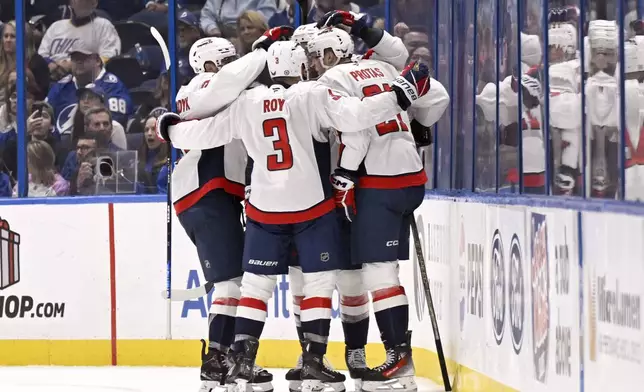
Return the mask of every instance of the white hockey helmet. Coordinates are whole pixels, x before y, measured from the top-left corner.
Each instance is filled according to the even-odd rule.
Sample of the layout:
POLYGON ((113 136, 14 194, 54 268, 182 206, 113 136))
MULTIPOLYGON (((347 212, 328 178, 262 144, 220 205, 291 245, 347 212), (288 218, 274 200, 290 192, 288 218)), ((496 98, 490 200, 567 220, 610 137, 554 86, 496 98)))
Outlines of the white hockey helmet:
POLYGON ((538 35, 531 35, 521 32, 521 61, 531 67, 540 64, 542 59, 542 51, 540 39, 538 35))
POLYGON ((549 28, 548 33, 549 45, 558 47, 563 49, 565 54, 575 54, 578 46, 577 35, 577 30, 572 24, 554 24, 549 28))
MULTIPOLYGON (((336 28, 327 28, 322 30, 308 42, 308 54, 315 57, 323 58, 326 50, 332 50, 339 62, 342 59, 349 58, 353 55, 354 49, 354 44, 350 35, 342 29, 336 28)), ((323 62, 322 65, 327 67, 323 62)))
POLYGON ((307 58, 303 48, 293 41, 280 41, 271 45, 268 51, 267 60, 267 65, 271 78, 282 77, 295 77, 302 78, 302 71, 307 67, 307 58))
POLYGON ((227 39, 215 37, 209 37, 197 40, 192 46, 189 53, 189 61, 195 73, 199 74, 200 73, 205 72, 205 63, 209 61, 213 63, 219 68, 220 68, 227 64, 226 59, 235 58, 237 57, 235 46, 229 41, 227 39))
POLYGON ((618 46, 618 28, 615 21, 597 20, 589 21, 588 36, 589 45, 591 49, 615 50, 618 46))
POLYGON ((317 28, 316 23, 311 23, 309 24, 305 24, 298 27, 293 33, 291 40, 292 41, 302 45, 306 46, 309 41, 318 34, 320 30, 317 28))

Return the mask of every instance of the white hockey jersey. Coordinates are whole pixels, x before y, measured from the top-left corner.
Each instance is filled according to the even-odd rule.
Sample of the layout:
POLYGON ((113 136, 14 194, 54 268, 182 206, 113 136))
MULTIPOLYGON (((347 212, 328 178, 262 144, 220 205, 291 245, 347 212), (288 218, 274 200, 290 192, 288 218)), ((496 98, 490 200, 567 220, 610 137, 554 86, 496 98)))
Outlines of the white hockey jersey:
POLYGON ((214 115, 235 100, 239 95, 243 91, 255 81, 266 65, 266 50, 258 49, 224 66, 216 74, 206 73, 197 75, 190 84, 196 83, 191 89, 181 89, 178 93, 176 99, 178 112, 182 119, 200 119, 214 115))
POLYGON ((395 94, 383 94, 363 100, 333 90, 317 82, 298 83, 287 90, 280 86, 259 86, 243 92, 237 100, 226 109, 214 117, 197 121, 187 121, 170 127, 169 135, 176 147, 188 149, 207 149, 225 145, 235 139, 241 139, 254 163, 251 180, 252 190, 246 209, 247 216, 256 221, 268 224, 290 224, 311 220, 330 212, 335 208, 329 178, 329 157, 328 136, 321 130, 330 128, 343 129, 347 132, 357 132, 367 125, 373 125, 395 116, 400 110, 395 94), (317 143, 324 143, 322 148, 317 148, 317 143))
MULTIPOLYGON (((198 149, 191 149, 179 160, 173 172, 172 179, 172 198, 176 213, 179 214, 191 207, 213 190, 220 189, 243 200, 244 196, 245 174, 247 159, 247 153, 241 141, 235 140, 224 146, 202 150, 198 149)), ((230 75, 223 79, 212 73, 202 73, 195 76, 189 84, 180 89, 177 102, 178 110, 184 118, 192 115, 208 113, 209 109, 203 104, 205 98, 193 98, 207 92, 211 93, 218 85, 222 85, 222 89, 226 89, 229 82, 234 79, 230 75), (194 102, 194 110, 189 106, 194 102)), ((214 103, 211 107, 217 110, 217 105, 222 105, 232 96, 231 102, 242 92, 241 88, 250 84, 256 78, 255 73, 258 63, 264 61, 259 55, 257 59, 251 58, 250 66, 247 72, 240 72, 236 77, 238 84, 216 99, 209 101, 214 103)))
MULTIPOLYGON (((406 112, 402 112, 374 126, 366 127, 358 134, 345 134, 346 129, 336 128, 339 133, 340 149, 338 166, 348 170, 359 171, 359 186, 367 188, 396 189, 426 184, 427 176, 417 151, 415 141, 410 131, 410 121, 406 112)), ((399 73, 392 65, 376 60, 364 59, 358 62, 352 62, 338 65, 326 71, 319 80, 323 84, 352 96, 361 98, 373 96, 390 90, 390 83, 399 73)))

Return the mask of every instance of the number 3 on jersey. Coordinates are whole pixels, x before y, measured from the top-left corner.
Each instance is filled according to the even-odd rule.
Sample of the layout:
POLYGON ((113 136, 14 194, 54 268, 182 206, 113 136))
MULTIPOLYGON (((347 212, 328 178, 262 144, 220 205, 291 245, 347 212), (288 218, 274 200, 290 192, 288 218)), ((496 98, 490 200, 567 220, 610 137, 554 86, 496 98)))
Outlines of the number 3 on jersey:
MULTIPOLYGON (((408 131, 407 125, 402 118, 401 114, 398 114, 395 119, 378 124, 375 126, 378 133, 381 136, 394 132, 403 131, 408 131)), ((365 86, 362 91, 364 96, 367 97, 379 94, 385 92, 391 91, 391 87, 387 84, 383 84, 383 86, 378 85, 374 84, 374 85, 365 86)))
POLYGON ((267 170, 272 171, 289 170, 293 165, 293 155, 291 147, 289 143, 289 139, 287 131, 286 120, 282 118, 276 118, 263 121, 263 135, 268 138, 273 138, 273 149, 278 153, 267 156, 267 170))

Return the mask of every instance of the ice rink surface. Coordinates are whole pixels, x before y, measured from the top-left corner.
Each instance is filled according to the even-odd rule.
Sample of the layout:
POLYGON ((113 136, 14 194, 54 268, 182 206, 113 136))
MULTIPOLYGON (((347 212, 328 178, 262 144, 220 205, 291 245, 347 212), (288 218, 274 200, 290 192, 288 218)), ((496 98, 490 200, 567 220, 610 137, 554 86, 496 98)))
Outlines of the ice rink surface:
MULTIPOLYGON (((176 368, 171 367, 163 368, 134 367, 0 367, 0 392, 197 392, 200 386, 198 370, 193 368, 176 368)), ((282 369, 269 369, 274 376, 274 392, 288 392, 288 386, 284 378, 286 370, 282 369)), ((439 386, 425 379, 418 379, 419 392, 437 392, 442 390, 439 386)), ((354 391, 353 384, 350 380, 346 382, 347 391, 354 391)))

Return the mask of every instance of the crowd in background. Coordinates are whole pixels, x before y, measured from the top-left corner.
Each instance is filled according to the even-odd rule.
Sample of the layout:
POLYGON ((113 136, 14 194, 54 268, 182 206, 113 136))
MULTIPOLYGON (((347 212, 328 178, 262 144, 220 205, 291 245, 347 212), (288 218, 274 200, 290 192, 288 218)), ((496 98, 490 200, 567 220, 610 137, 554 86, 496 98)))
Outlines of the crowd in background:
MULTIPOLYGON (((168 40, 168 5, 163 0, 25 0, 28 21, 26 34, 27 156, 29 196, 84 195, 107 193, 164 193, 166 189, 168 147, 155 139, 154 126, 157 117, 170 107, 169 74, 160 48, 149 31, 152 25, 168 40), (97 183, 106 161, 119 184, 97 183)), ((627 38, 636 33, 631 26, 638 20, 636 0, 480 0, 476 3, 468 0, 391 0, 388 13, 383 0, 308 0, 310 6, 305 19, 311 23, 330 10, 340 9, 369 14, 369 24, 386 29, 403 40, 409 52, 409 60, 425 62, 451 95, 452 106, 434 127, 434 144, 422 151, 432 188, 518 192, 520 136, 516 123, 496 123, 496 114, 486 106, 491 84, 500 90, 503 81, 512 80, 514 93, 523 70, 519 71, 520 64, 543 68, 543 55, 526 60, 530 45, 526 43, 519 60, 517 40, 520 34, 544 51, 544 1, 548 1, 548 10, 585 8, 586 26, 576 26, 581 42, 590 20, 617 20, 618 2, 622 1, 627 38)), ((269 27, 295 23, 295 0, 177 0, 177 70, 180 84, 186 84, 194 75, 187 59, 190 46, 202 36, 221 36, 233 42, 240 56, 248 52, 252 43, 269 27)), ((0 0, 2 43, 0 47, 0 198, 17 194, 17 160, 15 31, 13 0, 0 0)), ((581 159, 574 172, 575 184, 564 192, 557 190, 562 148, 551 148, 551 193, 581 195, 581 177, 588 174, 581 166, 581 159)), ((609 165, 606 188, 616 189, 618 180, 615 152, 604 149, 603 166, 609 165)), ((526 192, 545 193, 544 185, 524 188, 526 192)), ((543 145, 552 142, 544 141, 543 112, 538 121, 543 145)), ((589 145, 589 162, 598 157, 598 150, 589 145)), ((597 196, 615 197, 613 190, 597 196)), ((358 52, 366 49, 360 42, 356 42, 358 52)))
MULTIPOLYGON (((35 0, 25 2, 27 20, 25 46, 27 167, 29 178, 28 193, 29 197, 123 193, 165 193, 166 189, 168 146, 158 142, 154 133, 156 118, 170 107, 169 74, 160 48, 150 33, 150 26, 155 27, 168 41, 168 4, 163 1, 128 0, 35 0), (117 179, 100 183, 101 174, 111 175, 117 179)), ((254 41, 270 27, 295 23, 295 0, 177 0, 177 48, 179 84, 186 84, 194 75, 188 61, 188 51, 196 40, 205 36, 222 36, 234 43, 240 56, 247 53, 254 41)), ((0 0, 1 42, 0 51, 0 197, 16 196, 18 183, 16 63, 16 27, 13 1, 0 0)), ((428 17, 423 0, 399 0, 395 6, 396 32, 408 45, 412 57, 431 62, 428 33, 428 17)), ((334 8, 370 14, 370 22, 384 28, 384 0, 310 0, 307 18, 311 23, 334 8)), ((366 49, 357 42, 359 51, 366 49)))

